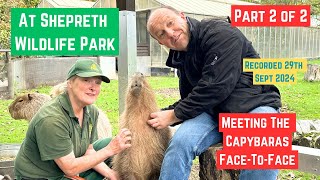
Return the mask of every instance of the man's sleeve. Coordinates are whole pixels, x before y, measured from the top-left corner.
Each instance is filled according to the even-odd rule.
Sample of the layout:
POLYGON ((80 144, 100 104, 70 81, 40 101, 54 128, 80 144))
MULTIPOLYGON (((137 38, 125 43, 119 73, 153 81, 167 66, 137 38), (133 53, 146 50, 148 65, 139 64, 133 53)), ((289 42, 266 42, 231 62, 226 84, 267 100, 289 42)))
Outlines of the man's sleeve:
POLYGON ((171 110, 175 108, 181 100, 180 98, 180 100, 171 105, 170 105, 167 107, 160 109, 163 110, 171 110))
POLYGON ((207 40, 202 42, 200 48, 205 52, 203 56, 205 62, 202 72, 202 77, 198 82, 189 95, 178 103, 174 110, 175 114, 179 119, 184 120, 193 118, 204 112, 208 112, 222 102, 230 95, 239 79, 241 72, 242 53, 246 45, 244 39, 236 29, 234 29, 227 25, 221 25, 226 28, 219 27, 218 30, 213 28, 206 30, 206 34, 202 36, 207 40))

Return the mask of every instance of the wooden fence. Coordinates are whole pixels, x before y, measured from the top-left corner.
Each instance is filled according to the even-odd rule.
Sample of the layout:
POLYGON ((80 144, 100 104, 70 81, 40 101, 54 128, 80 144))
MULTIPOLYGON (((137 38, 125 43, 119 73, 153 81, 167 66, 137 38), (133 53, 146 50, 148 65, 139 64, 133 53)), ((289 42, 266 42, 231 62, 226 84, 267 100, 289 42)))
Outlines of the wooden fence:
POLYGON ((8 49, 0 49, 0 53, 3 54, 4 54, 4 56, 3 60, 0 60, 0 81, 4 82, 7 81, 7 85, 3 86, 0 86, 0 93, 1 97, 4 97, 12 99, 14 97, 14 93, 13 72, 13 66, 10 60, 10 50, 8 49))

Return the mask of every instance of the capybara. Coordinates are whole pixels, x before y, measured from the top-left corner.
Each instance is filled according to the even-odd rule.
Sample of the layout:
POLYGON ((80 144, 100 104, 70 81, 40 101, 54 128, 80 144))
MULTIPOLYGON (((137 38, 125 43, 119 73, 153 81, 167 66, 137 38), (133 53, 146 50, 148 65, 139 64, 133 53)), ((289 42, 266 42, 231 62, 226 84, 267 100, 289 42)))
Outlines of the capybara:
POLYGON ((131 79, 128 88, 126 96, 125 109, 120 118, 120 128, 128 128, 132 133, 131 147, 121 152, 113 158, 113 167, 119 174, 121 180, 150 180, 159 178, 161 166, 164 156, 165 150, 167 149, 171 134, 169 128, 165 128, 160 130, 156 130, 147 124, 147 120, 150 119, 150 113, 159 111, 156 101, 154 93, 144 76, 140 73, 136 73, 131 79))
POLYGON ((50 96, 46 95, 47 94, 33 93, 28 93, 30 94, 26 94, 18 96, 9 106, 9 111, 11 115, 12 118, 17 119, 24 119, 28 121, 30 121, 43 104, 44 104, 48 101, 51 100, 50 96))
MULTIPOLYGON (((29 121, 30 121, 43 104, 50 100, 52 96, 53 98, 66 91, 66 87, 67 83, 65 82, 57 85, 53 87, 53 89, 50 94, 50 96, 44 94, 36 93, 26 94, 18 97, 10 104, 9 109, 12 118, 17 119, 25 119, 29 121)), ((104 112, 99 108, 98 109, 99 112, 97 128, 99 140, 101 138, 112 137, 112 128, 110 123, 109 120, 104 112)))

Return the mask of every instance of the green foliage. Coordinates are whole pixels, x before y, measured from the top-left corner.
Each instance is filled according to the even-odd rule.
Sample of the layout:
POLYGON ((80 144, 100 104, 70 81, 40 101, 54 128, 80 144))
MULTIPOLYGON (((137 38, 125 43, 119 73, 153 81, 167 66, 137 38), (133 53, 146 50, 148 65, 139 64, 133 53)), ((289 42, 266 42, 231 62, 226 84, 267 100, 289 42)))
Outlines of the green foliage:
POLYGON ((11 1, 0 0, 0 40, 0 48, 4 48, 9 49, 10 47, 10 41, 9 43, 10 35, 10 14, 11 8, 16 7, 24 7, 24 4, 22 3, 24 2, 11 0, 11 1))
POLYGON ((259 4, 276 5, 311 5, 311 16, 312 14, 315 18, 316 16, 319 21, 320 19, 320 5, 319 0, 243 0, 245 1, 259 4))
POLYGON ((0 0, 0 44, 0 48, 6 49, 10 49, 10 40, 11 30, 10 26, 11 20, 11 8, 17 8, 34 7, 41 1, 39 0, 0 0))
POLYGON ((40 2, 40 0, 23 0, 24 4, 28 7, 36 7, 40 2))

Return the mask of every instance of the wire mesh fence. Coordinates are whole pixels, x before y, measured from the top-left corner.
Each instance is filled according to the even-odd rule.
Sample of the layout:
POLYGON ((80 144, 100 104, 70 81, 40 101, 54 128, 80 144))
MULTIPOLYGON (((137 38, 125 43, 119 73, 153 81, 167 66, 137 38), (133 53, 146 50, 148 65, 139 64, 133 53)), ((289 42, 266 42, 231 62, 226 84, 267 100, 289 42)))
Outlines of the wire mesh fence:
MULTIPOLYGON (((243 32, 246 37, 251 41, 254 47, 259 54, 261 58, 320 58, 320 28, 304 27, 240 27, 239 29, 243 32)), ((164 67, 169 50, 165 47, 160 45, 152 38, 150 38, 150 43, 152 66, 164 67)))
POLYGON ((243 27, 239 28, 252 43, 255 48, 262 58, 313 58, 320 57, 320 28, 302 27, 243 27))
MULTIPOLYGON (((242 27, 239 28, 252 43, 254 47, 259 54, 261 58, 320 58, 320 28, 302 27, 242 27)), ((151 42, 151 52, 152 66, 157 66, 164 67, 169 50, 165 47, 158 44, 158 42, 150 38, 151 42)))

